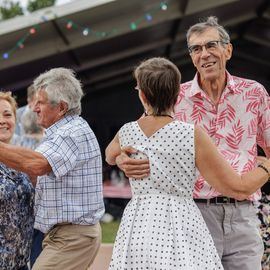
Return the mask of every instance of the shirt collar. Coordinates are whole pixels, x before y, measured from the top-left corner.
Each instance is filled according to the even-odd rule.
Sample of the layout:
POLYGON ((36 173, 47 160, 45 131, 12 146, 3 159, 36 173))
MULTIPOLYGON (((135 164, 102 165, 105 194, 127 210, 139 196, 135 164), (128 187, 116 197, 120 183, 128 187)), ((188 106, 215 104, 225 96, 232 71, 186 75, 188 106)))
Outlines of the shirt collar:
MULTIPOLYGON (((198 95, 204 95, 204 92, 199 85, 198 80, 198 73, 196 73, 194 79, 193 79, 191 84, 191 88, 188 94, 190 98, 191 97, 198 95)), ((224 92, 228 91, 234 93, 237 91, 235 83, 232 75, 227 71, 226 70, 226 75, 227 81, 226 86, 224 90, 224 92)))
POLYGON ((80 116, 76 115, 68 115, 66 116, 65 116, 61 119, 56 122, 45 130, 45 133, 46 137, 49 137, 57 131, 57 129, 58 129, 64 125, 68 123, 72 120, 80 116))

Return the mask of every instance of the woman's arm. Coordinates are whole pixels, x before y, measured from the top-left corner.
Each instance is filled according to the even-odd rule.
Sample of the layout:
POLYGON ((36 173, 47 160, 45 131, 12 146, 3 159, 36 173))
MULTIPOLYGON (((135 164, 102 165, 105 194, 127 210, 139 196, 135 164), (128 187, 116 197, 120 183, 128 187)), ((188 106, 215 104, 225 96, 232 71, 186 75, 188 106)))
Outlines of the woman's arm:
POLYGON ((121 154, 121 149, 119 140, 118 136, 118 132, 113 139, 107 147, 105 151, 106 158, 106 162, 111 165, 115 165, 116 163, 116 157, 121 154))
MULTIPOLYGON (((195 130, 195 157, 196 165, 200 172, 207 182, 221 193, 226 196, 233 197, 240 200, 246 199, 248 196, 258 190, 263 184, 267 182, 269 176, 263 169, 257 168, 241 176, 237 173, 223 157, 218 151, 216 147, 210 138, 202 128, 196 127, 195 130)), ((270 171, 270 161, 268 160, 262 164, 270 171)))

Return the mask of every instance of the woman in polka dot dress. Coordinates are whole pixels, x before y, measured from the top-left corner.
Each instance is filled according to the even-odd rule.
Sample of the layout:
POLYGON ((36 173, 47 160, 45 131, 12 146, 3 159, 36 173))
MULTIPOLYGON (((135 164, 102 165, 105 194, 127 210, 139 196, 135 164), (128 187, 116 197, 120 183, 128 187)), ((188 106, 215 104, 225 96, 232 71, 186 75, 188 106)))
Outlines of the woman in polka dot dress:
MULTIPOLYGON (((267 181, 268 175, 264 169, 259 168, 242 177, 236 173, 218 152, 208 135, 201 129, 189 124, 172 120, 173 108, 177 98, 180 87, 180 73, 174 64, 163 58, 152 58, 140 64, 135 70, 135 77, 137 81, 139 97, 147 113, 146 116, 136 121, 125 124, 120 130, 106 150, 106 159, 109 164, 115 164, 115 160, 123 148, 132 146, 136 150, 132 156, 139 160, 148 158, 150 162, 150 176, 137 180, 130 178, 133 195, 124 212, 114 246, 112 258, 109 270, 145 270, 214 270, 223 269, 212 239, 199 210, 193 200, 192 194, 196 178, 196 166, 207 180, 208 178, 211 185, 227 196, 243 199, 256 190, 267 181)), ((266 170, 270 169, 270 160, 264 163, 266 170)))

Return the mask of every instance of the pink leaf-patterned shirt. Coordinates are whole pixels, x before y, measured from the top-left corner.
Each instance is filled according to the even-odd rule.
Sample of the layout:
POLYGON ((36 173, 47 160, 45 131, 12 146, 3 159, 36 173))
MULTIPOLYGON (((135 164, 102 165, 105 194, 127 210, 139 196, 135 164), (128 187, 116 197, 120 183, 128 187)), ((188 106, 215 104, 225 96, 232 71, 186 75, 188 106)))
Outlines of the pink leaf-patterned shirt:
MULTIPOLYGON (((181 121, 194 124, 203 127, 212 139, 219 150, 224 157, 240 175, 251 170, 256 166, 257 144, 264 148, 270 146, 270 99, 268 94, 264 87, 256 81, 245 79, 230 75, 227 71, 227 85, 221 96, 218 106, 215 106, 198 84, 197 73, 193 80, 182 84, 177 103, 175 107, 175 118, 181 121)), ((194 198, 210 198, 222 195, 207 183, 202 176, 199 176, 193 194, 194 198)), ((253 201, 260 199, 261 195, 259 190, 248 198, 253 201)))

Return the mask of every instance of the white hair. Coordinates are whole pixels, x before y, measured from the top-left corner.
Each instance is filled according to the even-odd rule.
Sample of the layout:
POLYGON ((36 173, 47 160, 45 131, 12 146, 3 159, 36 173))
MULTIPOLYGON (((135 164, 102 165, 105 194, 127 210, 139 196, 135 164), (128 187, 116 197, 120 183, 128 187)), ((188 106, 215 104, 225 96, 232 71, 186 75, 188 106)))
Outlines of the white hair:
POLYGON ((189 28, 186 35, 187 42, 189 45, 189 40, 192 34, 198 34, 205 32, 207 29, 212 28, 216 29, 218 31, 221 41, 225 44, 231 43, 230 42, 230 37, 228 33, 225 29, 224 27, 219 24, 218 23, 218 18, 214 16, 209 16, 200 22, 193 25, 189 28))
POLYGON ((80 81, 75 77, 75 73, 73 70, 65 68, 54 68, 38 76, 34 81, 34 86, 36 91, 43 90, 47 93, 48 97, 48 101, 52 104, 58 104, 62 101, 68 104, 68 109, 67 114, 71 115, 74 114, 80 115, 81 111, 81 98, 83 97, 83 93, 80 81))

